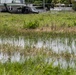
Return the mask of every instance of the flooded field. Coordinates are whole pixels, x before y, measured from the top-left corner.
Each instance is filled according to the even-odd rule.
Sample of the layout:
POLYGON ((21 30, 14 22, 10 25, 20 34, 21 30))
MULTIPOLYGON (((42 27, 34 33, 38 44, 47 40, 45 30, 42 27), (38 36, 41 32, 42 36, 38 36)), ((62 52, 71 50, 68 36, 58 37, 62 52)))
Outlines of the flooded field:
POLYGON ((9 61, 10 62, 22 62, 26 61, 26 60, 31 58, 32 60, 35 56, 36 58, 36 55, 42 55, 44 60, 45 60, 46 64, 47 62, 49 63, 53 62, 53 65, 56 66, 59 64, 60 64, 60 66, 65 68, 69 66, 75 68, 76 68, 76 38, 74 37, 69 37, 71 38, 67 37, 51 37, 51 36, 47 38, 46 37, 42 37, 34 38, 36 37, 28 38, 27 38, 23 36, 16 37, 12 36, 14 37, 0 37, 0 62, 4 63, 9 61))
POLYGON ((4 37, 0 37, 0 45, 2 48, 2 45, 8 44, 14 46, 19 46, 24 49, 25 48, 28 46, 28 47, 33 48, 33 47, 38 48, 47 48, 49 51, 50 49, 57 53, 66 52, 73 54, 75 54, 76 56, 76 38, 71 37, 73 38, 63 37, 59 37, 51 38, 53 37, 46 38, 42 39, 44 38, 33 38, 29 39, 31 38, 21 37, 22 36, 15 38, 17 37, 10 37, 6 38, 4 37))
POLYGON ((38 14, 31 14, 23 15, 25 14, 19 15, 21 14, 15 14, 1 13, 0 16, 0 75, 36 75, 76 75, 76 22, 75 17, 76 19, 76 13, 74 12, 65 12, 65 10, 69 11, 70 9, 68 10, 65 8, 58 8, 60 9, 54 8, 57 10, 62 12, 56 12, 52 10, 51 12, 42 13, 38 14), (32 16, 32 20, 31 18, 32 16))

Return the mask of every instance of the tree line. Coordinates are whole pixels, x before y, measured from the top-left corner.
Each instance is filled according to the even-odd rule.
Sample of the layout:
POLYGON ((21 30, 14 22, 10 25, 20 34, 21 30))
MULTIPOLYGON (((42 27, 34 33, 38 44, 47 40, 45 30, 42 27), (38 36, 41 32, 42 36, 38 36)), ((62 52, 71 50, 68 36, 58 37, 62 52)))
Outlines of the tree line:
POLYGON ((69 4, 73 6, 72 7, 75 11, 76 9, 76 0, 25 0, 25 3, 32 3, 38 5, 42 5, 42 7, 44 2, 45 4, 45 5, 49 10, 50 6, 53 7, 55 7, 53 6, 58 3, 66 4, 64 5, 68 6, 69 4), (54 5, 52 5, 50 4, 54 4, 54 5))
POLYGON ((25 2, 30 3, 41 2, 45 1, 45 3, 56 3, 54 4, 58 3, 71 4, 73 3, 71 2, 75 0, 25 0, 25 2))

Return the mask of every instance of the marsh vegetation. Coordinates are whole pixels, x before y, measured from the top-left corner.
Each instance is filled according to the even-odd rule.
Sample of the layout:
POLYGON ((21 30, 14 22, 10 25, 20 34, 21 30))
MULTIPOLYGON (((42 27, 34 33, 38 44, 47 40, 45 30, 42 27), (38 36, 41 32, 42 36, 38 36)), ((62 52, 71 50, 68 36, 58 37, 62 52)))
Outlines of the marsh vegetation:
POLYGON ((48 12, 47 13, 35 14, 23 15, 25 14, 18 15, 20 14, 11 14, 13 15, 6 13, 1 13, 0 16, 0 74, 3 75, 8 75, 12 74, 13 75, 68 75, 75 75, 76 73, 76 23, 75 19, 76 17, 76 13, 70 12, 58 12, 54 13, 48 12))
POLYGON ((38 32, 36 31, 40 32, 38 31, 43 32, 53 32, 62 33, 67 32, 65 33, 69 32, 73 32, 71 33, 76 32, 76 28, 75 30, 76 26, 76 22, 75 17, 76 19, 76 13, 70 12, 59 12, 57 13, 53 12, 55 13, 47 12, 47 13, 35 14, 26 14, 28 15, 20 14, 22 15, 16 14, 11 14, 13 15, 6 13, 1 13, 0 16, 0 34, 3 35, 9 35, 7 34, 12 35, 24 35, 27 31, 31 31, 38 32))
POLYGON ((29 75, 27 74, 31 75, 35 74, 36 75, 40 74, 41 75, 48 75, 46 74, 51 75, 49 74, 55 75, 59 74, 60 75, 67 75, 69 73, 71 75, 73 74, 74 75, 76 74, 76 50, 75 52, 76 48, 76 39, 74 35, 72 36, 68 36, 64 35, 64 36, 59 34, 59 35, 54 36, 47 33, 41 35, 36 33, 34 36, 34 33, 31 37, 31 35, 23 36, 10 36, 10 37, 8 36, 4 37, 6 36, 1 36, 0 39, 0 60, 1 66, 0 64, 1 69, 0 70, 0 74, 10 75, 12 72, 12 75, 29 75))

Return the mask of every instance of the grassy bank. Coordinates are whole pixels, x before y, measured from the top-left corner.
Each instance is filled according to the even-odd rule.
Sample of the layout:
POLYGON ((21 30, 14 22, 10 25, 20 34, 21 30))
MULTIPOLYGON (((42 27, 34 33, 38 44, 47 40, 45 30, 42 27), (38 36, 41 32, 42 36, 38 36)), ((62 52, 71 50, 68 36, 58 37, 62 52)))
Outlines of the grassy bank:
POLYGON ((32 32, 34 31, 35 32, 48 32, 63 33, 70 33, 68 32, 72 33, 70 32, 75 33, 76 31, 76 22, 75 17, 76 19, 76 13, 74 12, 60 12, 56 13, 46 12, 48 13, 33 14, 12 14, 4 13, 0 13, 0 34, 9 35, 7 34, 12 35, 21 35, 21 34, 23 35, 27 32, 33 31, 32 32))

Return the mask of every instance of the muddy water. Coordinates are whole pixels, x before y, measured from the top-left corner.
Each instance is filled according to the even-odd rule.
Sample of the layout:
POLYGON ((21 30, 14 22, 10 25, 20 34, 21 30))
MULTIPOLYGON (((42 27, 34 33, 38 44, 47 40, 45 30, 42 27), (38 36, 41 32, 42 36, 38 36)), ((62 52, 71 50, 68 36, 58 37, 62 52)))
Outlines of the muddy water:
MULTIPOLYGON (((14 37, 6 37, 8 38, 4 37, 0 37, 0 44, 2 48, 3 44, 11 44, 13 46, 19 46, 23 48, 23 49, 27 47, 27 46, 31 48, 33 47, 38 48, 43 48, 41 47, 46 48, 49 50, 52 50, 57 53, 58 53, 58 54, 62 52, 66 52, 76 55, 76 38, 70 38, 64 37, 66 38, 62 37, 57 37, 53 38, 51 37, 47 39, 47 38, 42 39, 44 38, 34 38, 30 39, 25 37, 16 37, 18 38, 14 37)), ((24 53, 22 56, 19 52, 20 51, 17 51, 10 55, 8 53, 4 53, 1 51, 1 47, 0 49, 0 62, 4 62, 3 63, 8 61, 15 62, 24 62, 27 58, 31 58, 29 56, 25 57, 24 53)), ((62 58, 57 59, 59 58, 51 57, 52 58, 48 57, 50 58, 45 58, 45 61, 50 63, 51 62, 53 61, 54 63, 54 65, 58 65, 60 63, 61 66, 62 64, 62 67, 70 66, 71 67, 75 67, 76 63, 74 62, 76 61, 75 58, 71 58, 67 60, 66 59, 61 57, 62 58)))

